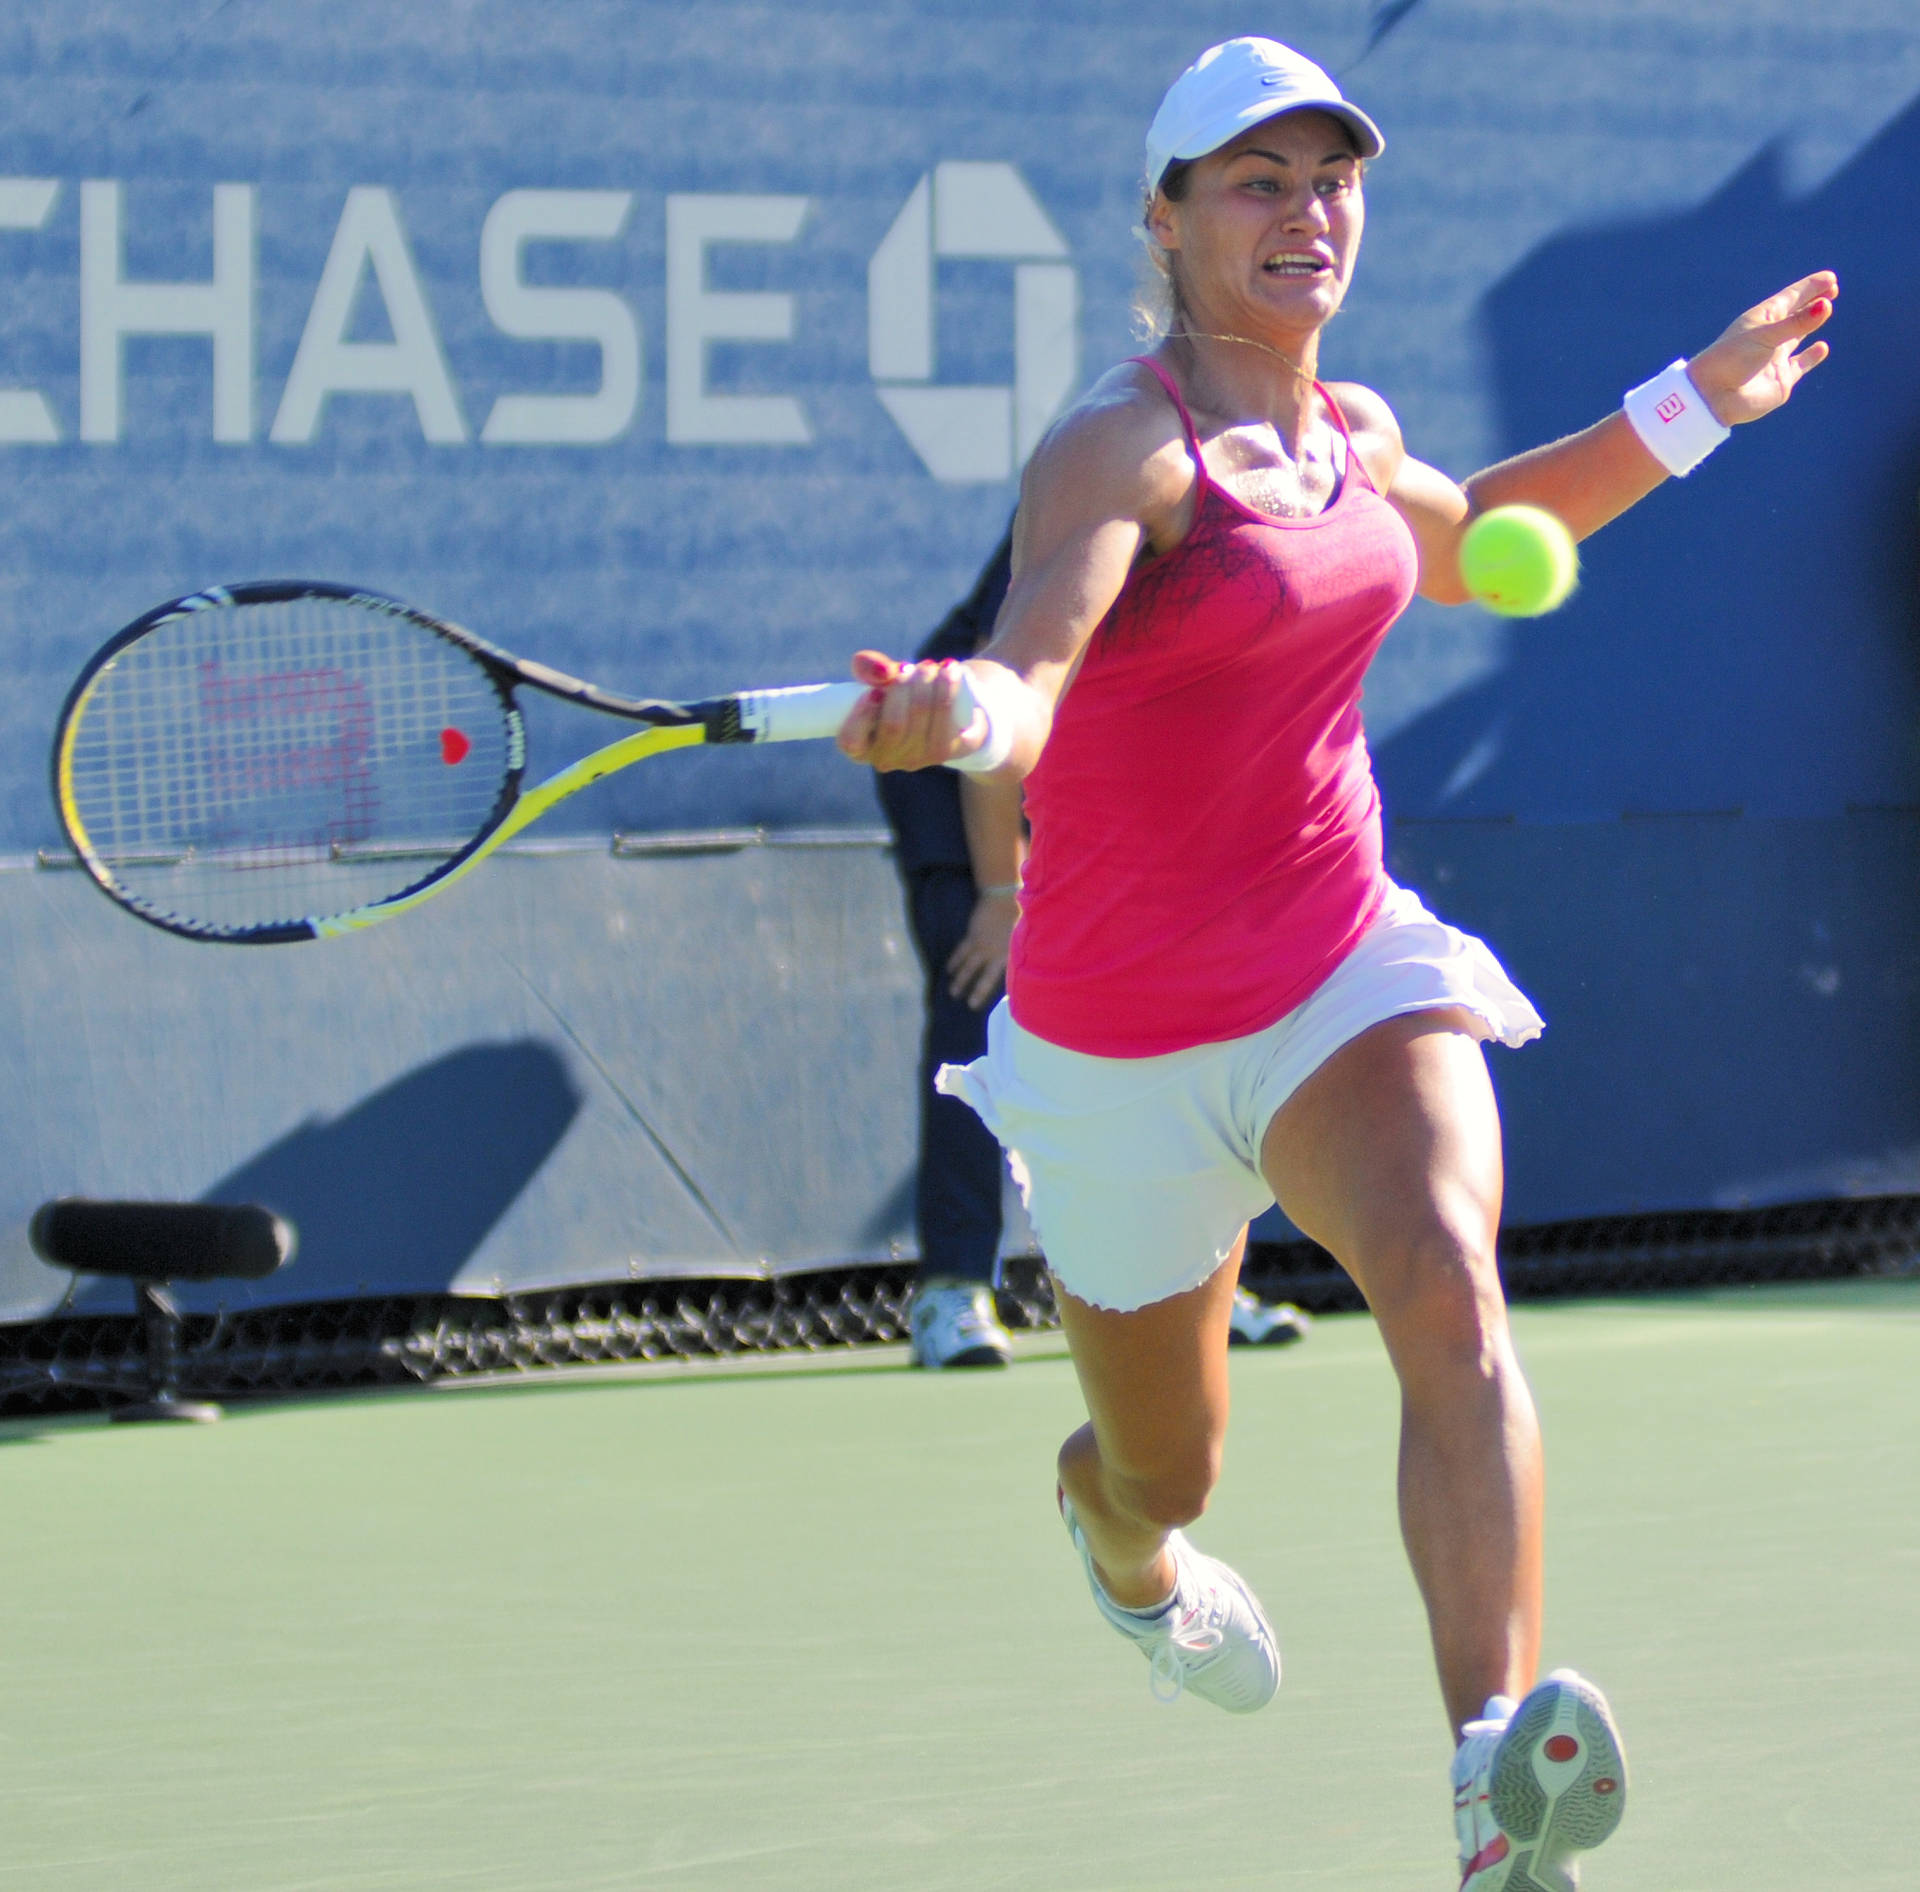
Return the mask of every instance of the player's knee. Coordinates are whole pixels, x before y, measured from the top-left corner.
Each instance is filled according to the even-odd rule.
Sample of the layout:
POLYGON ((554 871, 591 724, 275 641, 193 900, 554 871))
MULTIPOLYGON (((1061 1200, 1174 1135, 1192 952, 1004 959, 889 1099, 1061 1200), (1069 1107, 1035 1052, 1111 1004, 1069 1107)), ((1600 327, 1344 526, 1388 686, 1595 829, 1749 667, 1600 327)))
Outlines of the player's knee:
POLYGON ((1403 1380, 1430 1371, 1491 1373, 1505 1349, 1506 1309, 1492 1246, 1437 1224, 1407 1237, 1375 1275, 1380 1284, 1372 1292, 1374 1313, 1403 1380))

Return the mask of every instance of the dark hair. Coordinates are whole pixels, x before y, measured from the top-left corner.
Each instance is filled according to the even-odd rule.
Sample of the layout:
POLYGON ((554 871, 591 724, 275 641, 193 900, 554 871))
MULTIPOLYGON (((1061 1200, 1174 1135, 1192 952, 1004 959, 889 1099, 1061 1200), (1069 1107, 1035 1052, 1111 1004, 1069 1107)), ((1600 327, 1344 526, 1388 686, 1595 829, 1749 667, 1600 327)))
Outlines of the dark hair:
MULTIPOLYGON (((1196 160, 1174 159, 1165 167, 1157 189, 1174 202, 1184 201, 1189 186, 1190 176, 1196 160)), ((1150 193, 1146 208, 1150 212, 1152 199, 1150 193)))

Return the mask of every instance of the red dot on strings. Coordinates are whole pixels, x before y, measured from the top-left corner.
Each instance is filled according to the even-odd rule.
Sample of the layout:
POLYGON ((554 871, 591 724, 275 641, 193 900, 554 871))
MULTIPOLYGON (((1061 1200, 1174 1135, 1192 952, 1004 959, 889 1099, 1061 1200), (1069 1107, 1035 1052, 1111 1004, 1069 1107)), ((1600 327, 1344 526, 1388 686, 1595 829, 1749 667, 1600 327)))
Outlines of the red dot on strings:
POLYGON ((471 751, 471 740, 457 728, 447 727, 440 732, 440 749, 443 762, 450 766, 462 762, 471 751))

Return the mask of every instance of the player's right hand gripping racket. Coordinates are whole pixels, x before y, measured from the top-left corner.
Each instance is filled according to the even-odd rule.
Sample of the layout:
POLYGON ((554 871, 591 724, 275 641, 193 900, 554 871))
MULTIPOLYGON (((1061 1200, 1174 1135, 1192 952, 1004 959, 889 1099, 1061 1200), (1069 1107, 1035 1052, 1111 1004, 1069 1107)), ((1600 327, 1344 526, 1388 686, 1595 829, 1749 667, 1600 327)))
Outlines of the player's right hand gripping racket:
POLYGON ((215 588, 161 605, 118 633, 91 659, 68 695, 51 758, 58 817, 84 868, 109 896, 143 920, 194 940, 277 944, 356 932, 418 905, 455 881, 563 799, 642 758, 685 747, 832 737, 865 690, 855 682, 742 692, 692 704, 630 700, 506 653, 465 630, 390 598, 351 587, 311 582, 262 582, 215 588), (522 788, 526 734, 513 692, 523 685, 645 725, 536 785, 522 788))

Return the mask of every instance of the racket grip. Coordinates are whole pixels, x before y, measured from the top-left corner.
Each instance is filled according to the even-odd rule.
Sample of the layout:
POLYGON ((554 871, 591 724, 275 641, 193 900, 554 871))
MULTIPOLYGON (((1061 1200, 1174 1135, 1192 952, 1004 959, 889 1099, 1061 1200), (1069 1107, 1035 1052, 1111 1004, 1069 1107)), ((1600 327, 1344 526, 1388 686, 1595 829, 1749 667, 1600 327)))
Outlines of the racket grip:
POLYGON ((850 711, 869 694, 867 685, 850 682, 815 684, 740 693, 738 700, 741 726, 752 742, 771 742, 824 739, 836 736, 850 711))
POLYGON ((985 740, 976 751, 949 760, 944 766, 965 773, 989 773, 1001 767, 1010 755, 1012 743, 1011 731, 1001 726, 974 692, 967 674, 963 669, 953 709, 955 733, 964 733, 971 725, 977 713, 984 715, 986 722, 985 740))
MULTIPOLYGON (((869 686, 855 682, 805 685, 741 693, 737 698, 740 727, 747 740, 757 743, 824 739, 836 736, 852 709, 869 695, 869 686)), ((1002 766, 1010 749, 1010 738, 987 712, 987 740, 979 750, 945 765, 966 772, 987 772, 1002 766)), ((954 706, 955 732, 964 732, 983 708, 963 670, 954 706)))

